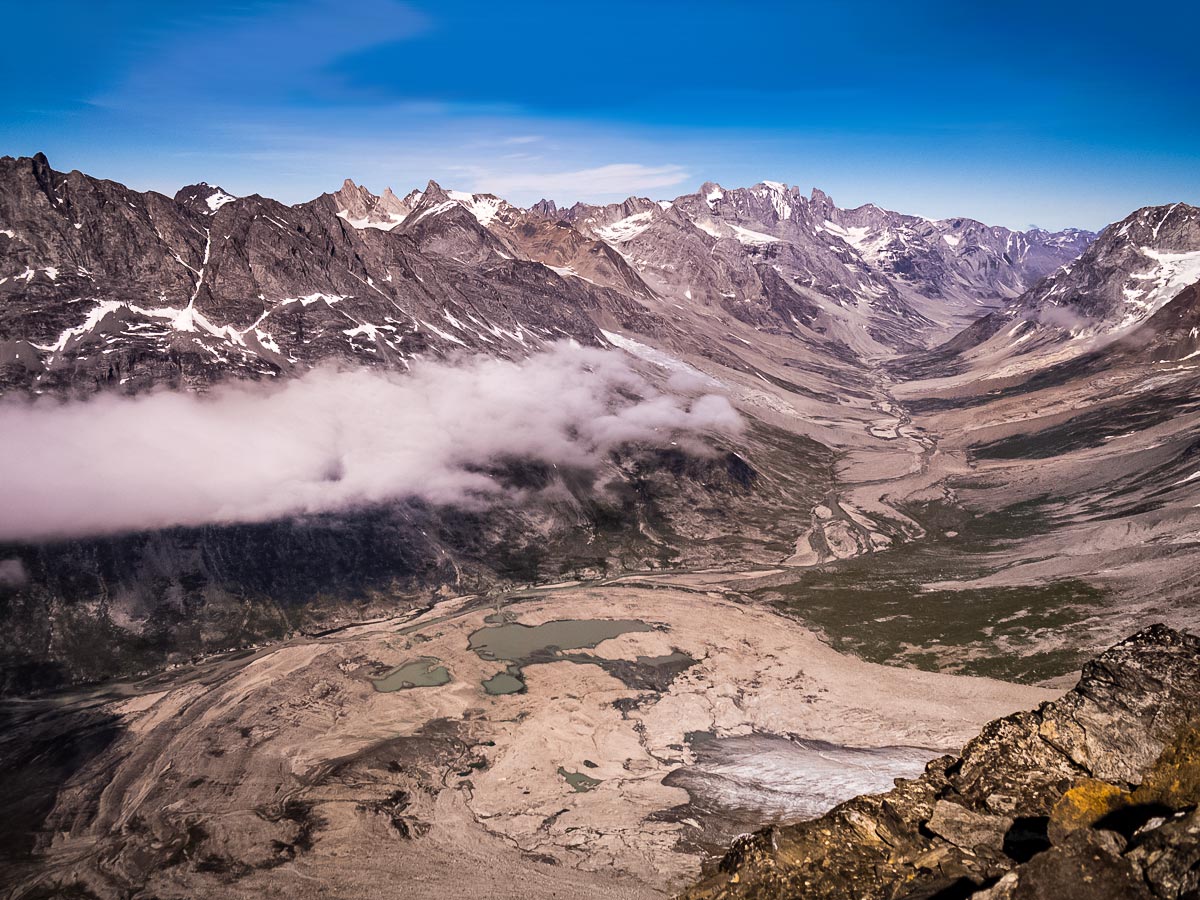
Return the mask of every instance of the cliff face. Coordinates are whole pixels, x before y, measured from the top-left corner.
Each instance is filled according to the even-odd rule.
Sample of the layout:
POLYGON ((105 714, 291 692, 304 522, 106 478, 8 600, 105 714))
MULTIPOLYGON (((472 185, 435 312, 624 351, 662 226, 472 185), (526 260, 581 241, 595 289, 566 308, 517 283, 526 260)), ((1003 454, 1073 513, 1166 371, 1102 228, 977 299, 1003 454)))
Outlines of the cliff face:
POLYGON ((1196 898, 1200 893, 1200 638, 1155 625, 1118 644, 1085 667, 1078 685, 1056 702, 992 722, 958 756, 933 760, 919 779, 898 782, 892 792, 850 800, 815 821, 773 827, 738 840, 713 875, 683 895, 689 900, 801 898, 859 898, 863 900, 915 900, 929 898, 1196 898))

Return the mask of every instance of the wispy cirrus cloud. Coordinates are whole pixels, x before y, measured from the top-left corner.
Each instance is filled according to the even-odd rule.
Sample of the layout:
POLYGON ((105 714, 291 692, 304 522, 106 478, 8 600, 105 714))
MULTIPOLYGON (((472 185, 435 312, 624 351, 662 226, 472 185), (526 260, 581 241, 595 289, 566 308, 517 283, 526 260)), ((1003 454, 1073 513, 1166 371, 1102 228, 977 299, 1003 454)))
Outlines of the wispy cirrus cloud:
POLYGON ((595 200, 661 190, 678 186, 691 176, 682 166, 673 164, 652 166, 636 163, 615 163, 596 167, 558 172, 534 171, 494 171, 472 170, 470 176, 475 190, 489 192, 509 198, 547 197, 555 199, 572 199, 595 200))

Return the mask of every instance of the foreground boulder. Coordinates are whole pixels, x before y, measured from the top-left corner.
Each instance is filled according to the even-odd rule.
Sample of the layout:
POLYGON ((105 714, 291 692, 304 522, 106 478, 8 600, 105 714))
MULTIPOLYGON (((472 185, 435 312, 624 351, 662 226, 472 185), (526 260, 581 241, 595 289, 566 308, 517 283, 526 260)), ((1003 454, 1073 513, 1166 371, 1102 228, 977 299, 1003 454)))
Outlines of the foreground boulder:
POLYGON ((1077 686, 1057 701, 989 723, 959 756, 935 759, 918 780, 900 780, 890 793, 851 799, 817 820, 773 827, 738 840, 711 876, 683 895, 690 900, 732 900, 736 898, 854 898, 858 900, 924 900, 972 897, 989 900, 1040 898, 1198 898, 1200 890, 1200 639, 1157 624, 1127 639, 1085 666, 1077 686))

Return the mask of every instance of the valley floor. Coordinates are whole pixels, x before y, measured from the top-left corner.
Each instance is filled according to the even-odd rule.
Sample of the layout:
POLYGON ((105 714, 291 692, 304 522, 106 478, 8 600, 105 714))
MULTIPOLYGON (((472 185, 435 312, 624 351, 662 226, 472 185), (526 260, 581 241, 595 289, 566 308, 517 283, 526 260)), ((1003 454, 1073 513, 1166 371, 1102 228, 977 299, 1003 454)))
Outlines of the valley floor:
POLYGON ((401 883, 410 897, 653 897, 680 888, 697 877, 704 854, 764 820, 794 818, 921 771, 925 759, 955 750, 987 720, 1056 696, 1047 689, 876 665, 834 651, 801 624, 736 590, 745 573, 691 575, 532 590, 492 603, 469 597, 446 601, 412 619, 365 625, 129 685, 45 706, 27 705, 7 737, 36 744, 90 716, 108 718, 116 733, 71 779, 71 788, 56 799, 39 840, 44 854, 36 874, 27 871, 12 884, 78 883, 101 896, 116 896, 133 884, 158 897, 362 896, 381 883, 401 883), (520 669, 527 691, 493 696, 482 684, 507 667, 468 648, 472 635, 515 622, 525 626, 570 619, 632 619, 649 626, 570 653, 550 649, 520 669), (434 659, 450 673, 445 685, 380 692, 371 677, 419 657, 434 659), (779 735, 778 746, 730 744, 714 755, 712 740, 779 735), (670 656, 691 662, 664 674, 655 667, 670 656))

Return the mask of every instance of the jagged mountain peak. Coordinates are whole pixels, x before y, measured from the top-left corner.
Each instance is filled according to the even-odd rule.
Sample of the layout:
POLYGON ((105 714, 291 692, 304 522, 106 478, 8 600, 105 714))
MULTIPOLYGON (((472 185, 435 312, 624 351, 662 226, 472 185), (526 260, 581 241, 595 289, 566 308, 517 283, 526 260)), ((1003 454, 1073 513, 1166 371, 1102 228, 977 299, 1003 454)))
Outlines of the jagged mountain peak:
POLYGON ((367 208, 378 198, 364 186, 358 185, 351 177, 343 180, 342 187, 331 195, 349 206, 362 205, 367 208))
MULTIPOLYGON (((341 343, 377 347, 381 360, 417 350, 415 338, 377 345, 365 339, 397 316, 392 298, 402 305, 448 302, 431 284, 430 259, 487 278, 515 278, 511 290, 538 296, 543 289, 589 296, 587 308, 668 301, 689 314, 695 309, 808 342, 842 341, 853 352, 879 355, 935 342, 955 324, 978 317, 980 303, 1029 277, 1028 252, 1006 261, 1004 242, 980 227, 981 248, 964 236, 954 248, 934 223, 870 207, 841 212, 820 189, 805 198, 796 187, 773 181, 731 190, 711 181, 669 203, 636 196, 609 205, 576 204, 565 210, 548 200, 524 211, 494 195, 444 189, 436 180, 400 199, 390 187, 377 196, 350 177, 336 191, 290 208, 254 195, 238 199, 205 182, 187 186, 172 200, 77 173, 56 173, 28 159, 0 165, 0 240, 9 292, 57 281, 65 303, 79 291, 67 291, 66 273, 84 269, 103 279, 120 279, 119 295, 108 301, 99 280, 87 290, 105 302, 131 302, 140 310, 183 309, 192 301, 212 325, 204 339, 228 344, 253 367, 282 365, 267 344, 258 349, 247 327, 268 313, 256 328, 282 349, 280 359, 306 360, 324 347, 303 336, 285 347, 270 304, 293 298, 330 297, 344 318, 354 302, 387 302, 387 309, 363 309, 335 328, 336 314, 325 325, 331 352, 347 352, 341 343), (230 225, 208 235, 195 219, 213 215, 210 197, 230 206, 221 213, 230 225), (99 236, 133 228, 136 240, 106 244, 99 236), (382 231, 405 236, 404 244, 380 237, 382 231)), ((80 323, 78 307, 65 304, 36 344, 56 348, 65 332, 87 327, 71 351, 105 332, 80 323)), ((430 321, 454 340, 421 325, 420 332, 453 346, 476 338, 443 328, 441 304, 430 321)), ((57 373, 67 373, 72 361, 43 348, 41 359, 57 373)), ((280 321, 300 308, 331 316, 316 302, 279 308, 280 321)), ((1074 255, 1065 245, 1046 252, 1056 267, 1074 255)), ((160 338, 168 344, 194 332, 174 327, 160 338)), ((596 331, 581 326, 577 336, 588 340, 596 331)))
POLYGON ((1147 319, 1186 287, 1200 279, 1200 209, 1182 202, 1141 208, 1103 231, 1081 256, 1077 265, 1065 266, 1040 288, 1023 299, 1023 306, 1033 308, 1048 305, 1072 310, 1095 322, 1095 326, 1107 330, 1122 329, 1147 319))
POLYGON ((365 187, 357 184, 348 177, 337 192, 327 195, 334 203, 338 216, 357 229, 370 228, 382 230, 390 230, 403 221, 416 205, 422 193, 415 191, 402 199, 396 196, 389 186, 378 197, 365 187))
MULTIPOLYGON (((716 182, 706 181, 700 186, 698 194, 708 205, 710 208, 714 208, 724 197, 726 193, 726 189, 716 182)), ((695 196, 697 195, 684 195, 684 198, 677 198, 677 200, 695 196)))
POLYGON ((828 220, 837 208, 833 199, 827 193, 814 186, 811 190, 808 202, 815 216, 828 220))
POLYGON ((798 188, 794 186, 789 186, 788 183, 765 179, 758 182, 754 187, 764 187, 770 190, 782 193, 798 193, 798 188))
POLYGON ((1180 249, 1189 250, 1194 248, 1196 233, 1200 226, 1200 208, 1183 202, 1139 208, 1121 221, 1106 228, 1097 242, 1104 249, 1111 242, 1123 242, 1154 247, 1159 250, 1180 249))
POLYGON ((449 199, 447 192, 439 183, 432 179, 429 179, 423 193, 423 197, 426 201, 433 202, 438 202, 449 199))

